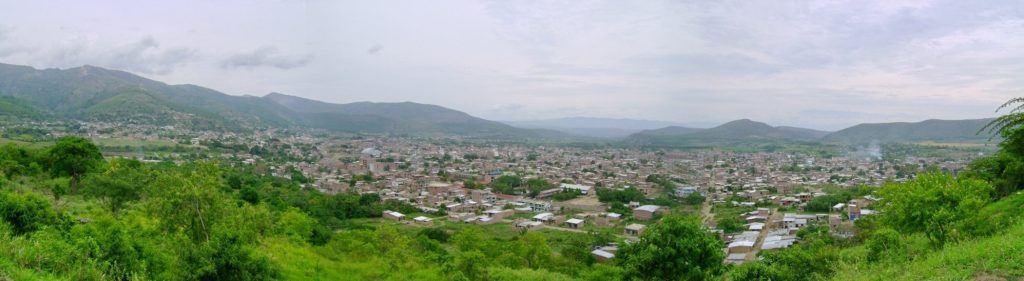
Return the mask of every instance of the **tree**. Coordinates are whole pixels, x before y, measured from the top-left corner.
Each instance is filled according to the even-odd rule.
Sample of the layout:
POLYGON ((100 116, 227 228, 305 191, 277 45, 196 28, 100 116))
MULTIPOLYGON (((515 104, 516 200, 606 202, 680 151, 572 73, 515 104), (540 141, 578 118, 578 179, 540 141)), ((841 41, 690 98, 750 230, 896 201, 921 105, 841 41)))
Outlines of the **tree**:
POLYGON ((165 230, 173 233, 182 231, 194 241, 210 241, 212 228, 216 221, 224 217, 220 214, 228 205, 221 190, 227 189, 226 184, 221 176, 221 170, 214 163, 202 162, 190 167, 177 168, 158 174, 155 190, 160 197, 152 201, 165 230))
POLYGON ((962 232, 954 227, 966 220, 988 203, 989 195, 994 189, 991 185, 981 180, 968 178, 955 178, 951 175, 942 173, 925 173, 912 180, 902 184, 896 183, 885 184, 878 192, 883 199, 881 203, 881 218, 883 223, 903 232, 924 232, 935 246, 940 246, 951 240, 956 240, 964 238, 962 232))
POLYGON ((71 193, 75 193, 79 181, 83 175, 95 169, 102 163, 103 157, 98 148, 92 142, 87 139, 75 136, 70 136, 59 139, 55 145, 51 147, 48 153, 51 163, 52 172, 56 175, 61 176, 67 176, 71 177, 70 186, 71 193))
POLYGON ((111 212, 116 214, 126 203, 140 199, 146 186, 154 179, 149 171, 137 160, 119 158, 111 161, 101 173, 91 174, 83 179, 83 191, 86 195, 96 197, 105 198, 109 205, 111 212))
POLYGON ((531 178, 533 179, 528 179, 526 184, 528 188, 530 197, 535 197, 542 191, 550 188, 553 186, 547 180, 540 178, 531 178))
POLYGON ((684 199, 685 204, 690 205, 698 205, 703 203, 706 199, 706 198, 699 193, 695 192, 688 194, 684 199))
POLYGON ((697 217, 693 216, 669 215, 646 231, 636 243, 626 244, 620 252, 620 262, 625 272, 626 279, 655 280, 710 280, 721 274, 725 268, 723 264, 724 254, 721 250, 724 246, 723 242, 705 228, 697 217))

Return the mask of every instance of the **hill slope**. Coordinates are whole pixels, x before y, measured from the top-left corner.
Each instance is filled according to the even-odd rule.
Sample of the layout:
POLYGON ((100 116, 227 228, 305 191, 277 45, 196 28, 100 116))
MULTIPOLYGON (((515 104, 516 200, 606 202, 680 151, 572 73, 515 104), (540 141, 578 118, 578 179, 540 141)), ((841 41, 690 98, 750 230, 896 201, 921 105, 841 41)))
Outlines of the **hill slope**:
POLYGON ((678 125, 672 122, 649 120, 625 119, 602 118, 580 117, 571 117, 567 118, 561 118, 525 121, 503 121, 503 123, 522 128, 530 128, 554 130, 570 134, 589 137, 606 138, 621 138, 640 131, 655 129, 678 125))
POLYGON ((519 129, 503 124, 474 117, 465 113, 434 105, 411 103, 376 103, 364 102, 345 104, 333 104, 275 93, 262 97, 229 95, 210 89, 193 85, 170 85, 126 72, 87 66, 65 69, 49 69, 39 70, 25 66, 0 64, 0 96, 10 97, 0 102, 3 113, 31 116, 48 116, 52 118, 131 122, 161 125, 173 125, 202 129, 236 130, 258 127, 307 127, 354 133, 374 133, 416 135, 448 135, 496 137, 515 136, 520 137, 561 136, 552 132, 519 129))
POLYGON ((360 102, 345 104, 335 104, 276 93, 272 93, 263 97, 264 100, 271 101, 297 113, 301 124, 313 127, 348 132, 388 133, 403 134, 440 134, 508 136, 519 134, 530 136, 541 135, 541 131, 518 129, 508 125, 475 117, 462 112, 438 106, 408 102, 389 103, 360 102))
POLYGON ((746 119, 732 121, 709 129, 698 129, 683 127, 669 127, 653 130, 642 131, 629 136, 628 141, 636 144, 655 146, 691 145, 710 145, 732 143, 741 143, 763 141, 807 141, 816 139, 825 132, 808 129, 792 127, 773 127, 767 124, 746 119))
POLYGON ((934 141, 984 141, 989 139, 990 135, 984 133, 978 134, 979 130, 993 119, 949 120, 937 120, 933 119, 915 123, 905 122, 861 124, 835 132, 824 137, 825 141, 845 143, 892 142, 934 141))

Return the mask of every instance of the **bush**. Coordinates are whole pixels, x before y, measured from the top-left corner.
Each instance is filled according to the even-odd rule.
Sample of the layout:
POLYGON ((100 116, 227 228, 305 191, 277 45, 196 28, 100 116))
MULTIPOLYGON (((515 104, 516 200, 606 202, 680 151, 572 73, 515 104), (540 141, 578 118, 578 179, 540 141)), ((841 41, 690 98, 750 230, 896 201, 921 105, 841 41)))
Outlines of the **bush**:
POLYGON ((12 230, 16 235, 20 235, 38 230, 42 226, 53 224, 57 221, 57 216, 51 206, 49 201, 36 193, 24 193, 24 194, 7 191, 0 191, 0 219, 2 219, 11 225, 12 230))
POLYGON ((989 202, 989 195, 994 189, 991 185, 981 180, 966 178, 955 179, 952 175, 939 173, 928 173, 919 176, 915 179, 902 184, 889 183, 878 192, 883 199, 881 203, 882 211, 881 220, 884 224, 904 233, 910 233, 919 232, 927 234, 929 239, 936 246, 941 246, 947 242, 967 238, 966 231, 956 227, 971 218, 989 202))
POLYGON ((867 241, 866 246, 868 250, 867 259, 870 262, 878 262, 884 260, 903 256, 905 248, 900 239, 900 235, 897 231, 890 228, 885 228, 876 231, 867 241))

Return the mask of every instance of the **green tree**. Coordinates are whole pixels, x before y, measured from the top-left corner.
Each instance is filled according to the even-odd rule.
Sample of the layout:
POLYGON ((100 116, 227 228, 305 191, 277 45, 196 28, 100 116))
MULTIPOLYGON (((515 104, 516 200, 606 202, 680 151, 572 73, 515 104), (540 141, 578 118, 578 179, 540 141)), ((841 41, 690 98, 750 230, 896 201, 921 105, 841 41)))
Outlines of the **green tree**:
POLYGON ((103 198, 106 200, 112 213, 117 213, 126 203, 140 199, 149 183, 153 181, 154 178, 150 172, 137 160, 119 158, 111 161, 107 164, 105 169, 99 173, 91 174, 85 177, 82 184, 83 188, 83 193, 89 196, 103 198))
POLYGON ((697 217, 693 216, 670 215, 663 218, 661 222, 650 227, 640 238, 638 242, 625 245, 620 252, 620 262, 625 272, 626 279, 635 280, 710 280, 721 274, 725 268, 723 264, 724 254, 721 250, 724 246, 723 242, 705 228, 697 217))
POLYGON ((70 187, 71 193, 76 193, 78 183, 82 176, 95 169, 102 163, 103 159, 102 155, 97 147, 90 141, 84 138, 73 136, 68 136, 58 140, 56 144, 49 149, 48 153, 51 163, 52 172, 56 175, 61 176, 67 176, 71 177, 70 187))
POLYGON ((881 203, 881 218, 883 223, 903 232, 924 232, 935 246, 940 246, 951 240, 957 240, 965 238, 962 232, 954 227, 959 223, 969 218, 988 203, 989 197, 994 188, 990 184, 978 179, 964 178, 955 178, 951 175, 942 173, 927 173, 905 183, 890 183, 882 187, 878 192, 883 199, 881 203))

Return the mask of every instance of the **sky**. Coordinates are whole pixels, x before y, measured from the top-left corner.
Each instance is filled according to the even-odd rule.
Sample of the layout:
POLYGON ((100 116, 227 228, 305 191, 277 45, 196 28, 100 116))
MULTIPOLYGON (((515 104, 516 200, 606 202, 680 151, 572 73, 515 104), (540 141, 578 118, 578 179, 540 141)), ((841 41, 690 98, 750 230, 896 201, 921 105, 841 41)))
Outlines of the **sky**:
POLYGON ((258 1, 22 1, 0 0, 0 62, 46 68, 66 68, 87 65, 123 70, 171 84, 197 84, 229 94, 259 96, 275 92, 337 103, 364 101, 387 102, 408 101, 440 105, 492 120, 528 120, 579 116, 662 120, 705 127, 744 117, 773 124, 835 130, 859 123, 992 117, 1000 104, 1024 91, 1024 1, 777 1, 576 1, 258 1))

